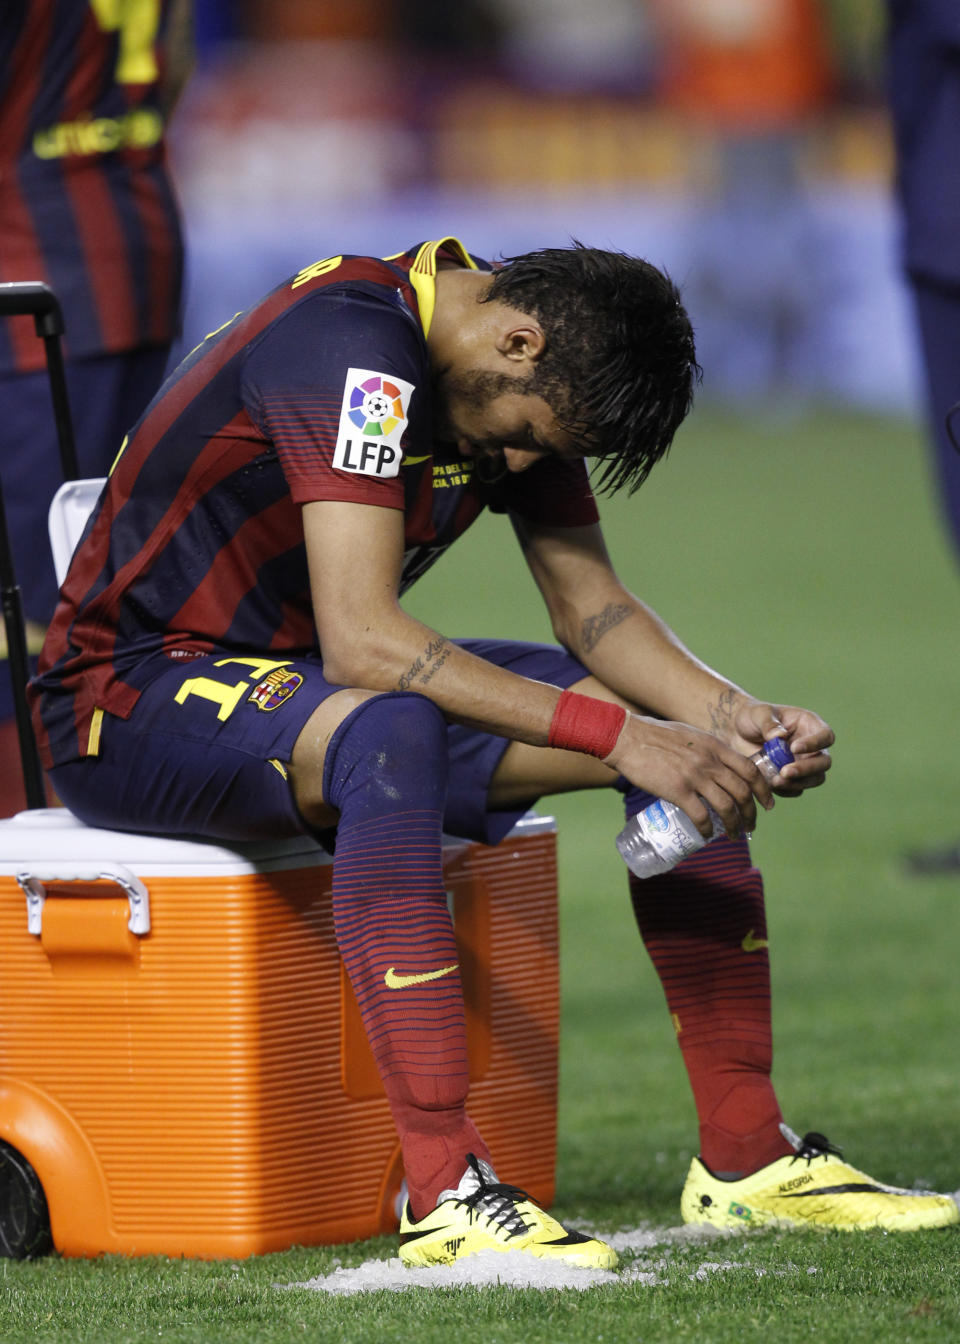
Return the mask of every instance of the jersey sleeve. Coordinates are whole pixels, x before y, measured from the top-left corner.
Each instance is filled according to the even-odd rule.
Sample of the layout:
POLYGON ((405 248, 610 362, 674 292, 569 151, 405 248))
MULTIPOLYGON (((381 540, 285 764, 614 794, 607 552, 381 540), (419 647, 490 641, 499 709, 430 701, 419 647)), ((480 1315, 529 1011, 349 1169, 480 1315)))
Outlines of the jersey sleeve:
POLYGON ((599 514, 589 480, 585 460, 563 460, 547 457, 525 471, 509 475, 500 482, 495 496, 489 506, 496 512, 511 512, 532 524, 563 527, 585 526, 599 522, 599 514))
POLYGON ((254 424, 274 446, 295 503, 325 500, 366 503, 399 509, 404 507, 404 482, 399 466, 410 431, 410 422, 427 396, 425 343, 412 315, 377 296, 355 291, 327 289, 306 298, 275 320, 249 351, 244 362, 240 389, 243 403, 254 424))

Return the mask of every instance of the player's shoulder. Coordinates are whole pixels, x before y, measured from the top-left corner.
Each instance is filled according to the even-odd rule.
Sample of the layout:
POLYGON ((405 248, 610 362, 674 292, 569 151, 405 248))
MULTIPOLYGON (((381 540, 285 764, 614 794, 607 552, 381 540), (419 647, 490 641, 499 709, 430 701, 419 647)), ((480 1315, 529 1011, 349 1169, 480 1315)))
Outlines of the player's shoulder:
POLYGON ((351 295, 381 302, 391 308, 414 302, 415 292, 409 277, 411 259, 408 253, 385 259, 371 256, 339 254, 313 261, 288 278, 278 289, 286 295, 289 308, 306 302, 332 300, 349 301, 351 295))
POLYGON ((289 339, 297 339, 297 332, 314 339, 322 332, 331 317, 335 315, 338 334, 343 334, 353 323, 368 330, 372 325, 414 336, 420 332, 415 293, 403 271, 376 257, 335 256, 312 263, 288 278, 257 305, 253 312, 250 334, 251 347, 268 334, 284 334, 289 339))

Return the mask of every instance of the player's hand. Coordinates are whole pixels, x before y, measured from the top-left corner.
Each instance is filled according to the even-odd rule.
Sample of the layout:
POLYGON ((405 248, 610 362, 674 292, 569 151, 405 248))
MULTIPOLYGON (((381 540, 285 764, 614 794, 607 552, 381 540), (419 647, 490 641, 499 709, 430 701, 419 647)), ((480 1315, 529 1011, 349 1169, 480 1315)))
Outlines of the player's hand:
POLYGON ((774 791, 778 796, 791 797, 799 796, 807 790, 822 785, 832 764, 829 748, 835 741, 834 732, 818 714, 802 708, 753 701, 742 704, 732 718, 729 740, 732 745, 750 755, 773 737, 782 737, 794 754, 795 762, 783 768, 774 791))
POLYGON ((769 785, 748 757, 714 735, 682 723, 663 721, 630 714, 607 763, 627 777, 634 785, 677 804, 687 814, 705 838, 713 836, 712 825, 705 803, 719 815, 731 839, 755 829, 757 801, 767 810, 775 804, 769 785))

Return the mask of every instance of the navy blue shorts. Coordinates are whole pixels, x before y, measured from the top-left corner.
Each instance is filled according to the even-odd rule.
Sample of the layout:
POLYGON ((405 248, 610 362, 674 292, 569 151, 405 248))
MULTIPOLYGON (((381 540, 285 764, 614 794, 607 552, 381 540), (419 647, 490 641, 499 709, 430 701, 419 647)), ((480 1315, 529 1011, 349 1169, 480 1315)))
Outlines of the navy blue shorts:
MULTIPOLYGON (((326 682, 319 657, 292 658, 281 663, 266 657, 241 657, 223 652, 176 665, 158 659, 159 672, 146 685, 128 721, 104 715, 99 754, 54 768, 50 778, 62 801, 86 824, 108 828, 234 840, 254 840, 294 835, 310 830, 298 811, 285 769, 300 733, 319 703, 344 687, 326 682)), ((509 741, 459 725, 449 725, 450 781, 443 828, 450 834, 491 844, 501 841, 524 810, 488 811, 487 798, 492 777, 509 741)), ((566 688, 590 674, 583 666, 560 647, 522 642, 466 639, 454 641, 469 652, 526 677, 566 688)))

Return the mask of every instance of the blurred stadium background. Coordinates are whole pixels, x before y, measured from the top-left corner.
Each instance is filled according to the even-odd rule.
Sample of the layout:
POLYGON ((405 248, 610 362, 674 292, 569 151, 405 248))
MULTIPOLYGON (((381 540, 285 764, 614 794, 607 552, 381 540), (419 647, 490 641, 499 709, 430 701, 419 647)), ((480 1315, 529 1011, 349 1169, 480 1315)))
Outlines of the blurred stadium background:
POLYGON ((310 259, 345 250, 384 254, 451 231, 486 257, 579 239, 646 255, 682 283, 697 326, 706 399, 798 406, 812 401, 901 413, 914 410, 917 380, 909 316, 898 268, 883 72, 883 6, 876 0, 404 0, 197 0, 198 68, 173 123, 172 153, 188 228, 188 299, 184 348, 310 259))

